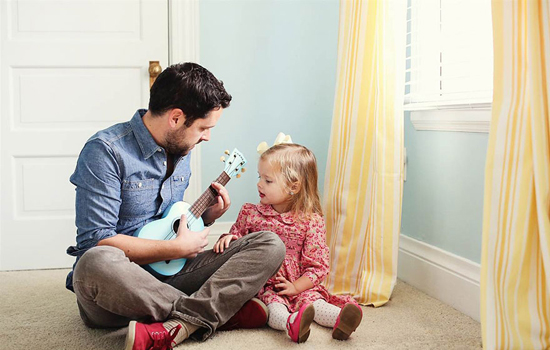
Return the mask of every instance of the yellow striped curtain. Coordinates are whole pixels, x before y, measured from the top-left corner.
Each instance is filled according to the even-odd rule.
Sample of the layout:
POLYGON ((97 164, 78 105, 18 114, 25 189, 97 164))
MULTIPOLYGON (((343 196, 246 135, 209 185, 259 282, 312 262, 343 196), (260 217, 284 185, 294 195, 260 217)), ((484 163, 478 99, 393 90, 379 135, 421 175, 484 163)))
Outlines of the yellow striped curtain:
POLYGON ((493 0, 494 59, 495 63, 493 108, 486 167, 481 276, 481 314, 483 343, 486 349, 550 349, 550 130, 549 126, 550 41, 550 8, 548 0, 519 0, 513 1, 493 0))
POLYGON ((362 304, 382 305, 388 301, 396 281, 396 265, 401 213, 403 174, 403 114, 406 2, 399 0, 342 1, 340 5, 340 12, 337 83, 333 118, 324 189, 324 209, 327 226, 327 242, 331 251, 331 271, 324 284, 335 294, 351 294, 362 304))

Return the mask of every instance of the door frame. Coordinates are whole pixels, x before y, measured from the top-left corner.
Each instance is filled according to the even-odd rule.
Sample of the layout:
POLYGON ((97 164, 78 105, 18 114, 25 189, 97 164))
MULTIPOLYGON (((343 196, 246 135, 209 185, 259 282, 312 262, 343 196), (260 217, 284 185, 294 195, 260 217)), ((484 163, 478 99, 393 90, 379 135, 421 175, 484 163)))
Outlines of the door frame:
MULTIPOLYGON (((169 64, 189 61, 199 63, 199 0, 168 0, 169 26, 168 30, 169 50, 169 64)), ((201 146, 200 144, 195 147, 190 163, 192 174, 188 188, 185 192, 185 201, 192 202, 201 196, 201 146)))

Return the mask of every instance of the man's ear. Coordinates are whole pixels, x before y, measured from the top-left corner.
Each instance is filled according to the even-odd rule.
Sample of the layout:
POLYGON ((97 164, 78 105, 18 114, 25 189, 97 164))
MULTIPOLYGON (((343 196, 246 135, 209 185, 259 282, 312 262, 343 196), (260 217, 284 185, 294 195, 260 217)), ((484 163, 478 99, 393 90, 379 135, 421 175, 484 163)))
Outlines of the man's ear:
POLYGON ((182 110, 178 108, 173 108, 175 109, 171 109, 168 113, 168 121, 171 128, 179 128, 183 125, 185 124, 186 118, 186 117, 182 110))

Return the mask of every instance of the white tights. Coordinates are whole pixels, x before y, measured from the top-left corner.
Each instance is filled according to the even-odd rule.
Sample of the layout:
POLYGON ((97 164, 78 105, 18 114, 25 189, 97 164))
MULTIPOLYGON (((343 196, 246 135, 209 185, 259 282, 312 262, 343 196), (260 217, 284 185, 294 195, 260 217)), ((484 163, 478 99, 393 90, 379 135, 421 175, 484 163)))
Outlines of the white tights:
POLYGON ((315 310, 315 314, 314 321, 320 325, 332 328, 335 324, 338 316, 341 310, 342 309, 334 305, 328 303, 324 300, 318 298, 313 304, 315 310))
MULTIPOLYGON (((328 303, 322 299, 318 299, 313 304, 315 311, 314 321, 322 326, 332 328, 335 324, 341 309, 334 305, 328 303)), ((267 305, 269 312, 268 326, 278 330, 286 330, 286 326, 290 313, 286 305, 279 303, 272 303, 267 305)), ((297 314, 296 312, 293 314, 294 318, 297 314)))
POLYGON ((279 330, 286 330, 286 325, 288 318, 290 314, 287 308, 287 306, 281 303, 272 303, 267 305, 269 312, 268 324, 271 328, 279 330))

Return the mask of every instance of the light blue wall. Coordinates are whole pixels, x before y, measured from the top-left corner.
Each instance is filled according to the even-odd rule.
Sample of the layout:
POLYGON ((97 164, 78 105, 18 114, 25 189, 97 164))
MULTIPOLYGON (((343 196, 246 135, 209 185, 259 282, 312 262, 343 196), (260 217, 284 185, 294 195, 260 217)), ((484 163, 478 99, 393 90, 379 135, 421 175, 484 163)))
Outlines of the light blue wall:
MULTIPOLYGON (((203 187, 219 175, 223 167, 218 160, 225 149, 239 148, 248 159, 247 171, 242 178, 232 180, 228 185, 233 204, 231 210, 223 217, 223 221, 234 221, 243 202, 257 202, 256 184, 257 144, 265 140, 271 144, 279 131, 291 134, 295 142, 304 144, 313 150, 318 158, 321 187, 324 177, 331 123, 336 75, 339 2, 335 0, 300 1, 296 0, 200 0, 200 62, 223 81, 234 99, 213 131, 212 140, 202 145, 202 179, 203 187)), ((405 144, 408 154, 408 173, 404 188, 402 230, 404 234, 476 262, 480 262, 483 197, 483 176, 488 134, 416 131, 410 122, 410 115, 405 113, 405 144)))
POLYGON ((232 206, 229 212, 223 217, 223 221, 234 221, 243 202, 258 202, 256 187, 257 173, 257 158, 256 147, 262 140, 272 144, 279 131, 290 134, 295 142, 309 147, 317 156, 322 190, 330 133, 336 77, 339 2, 335 0, 292 1, 270 0, 259 1, 247 0, 200 0, 200 63, 222 80, 233 99, 230 107, 226 109, 217 126, 213 129, 211 141, 202 144, 202 183, 204 187, 219 175, 224 168, 219 159, 225 149, 237 148, 248 158, 247 171, 240 179, 233 179, 227 186, 232 198, 232 206))
POLYGON ((482 227, 484 175, 488 137, 487 133, 441 132, 431 131, 416 131, 410 120, 410 113, 405 113, 405 146, 407 150, 407 177, 404 187, 402 218, 402 233, 416 239, 476 262, 480 263, 482 227))

